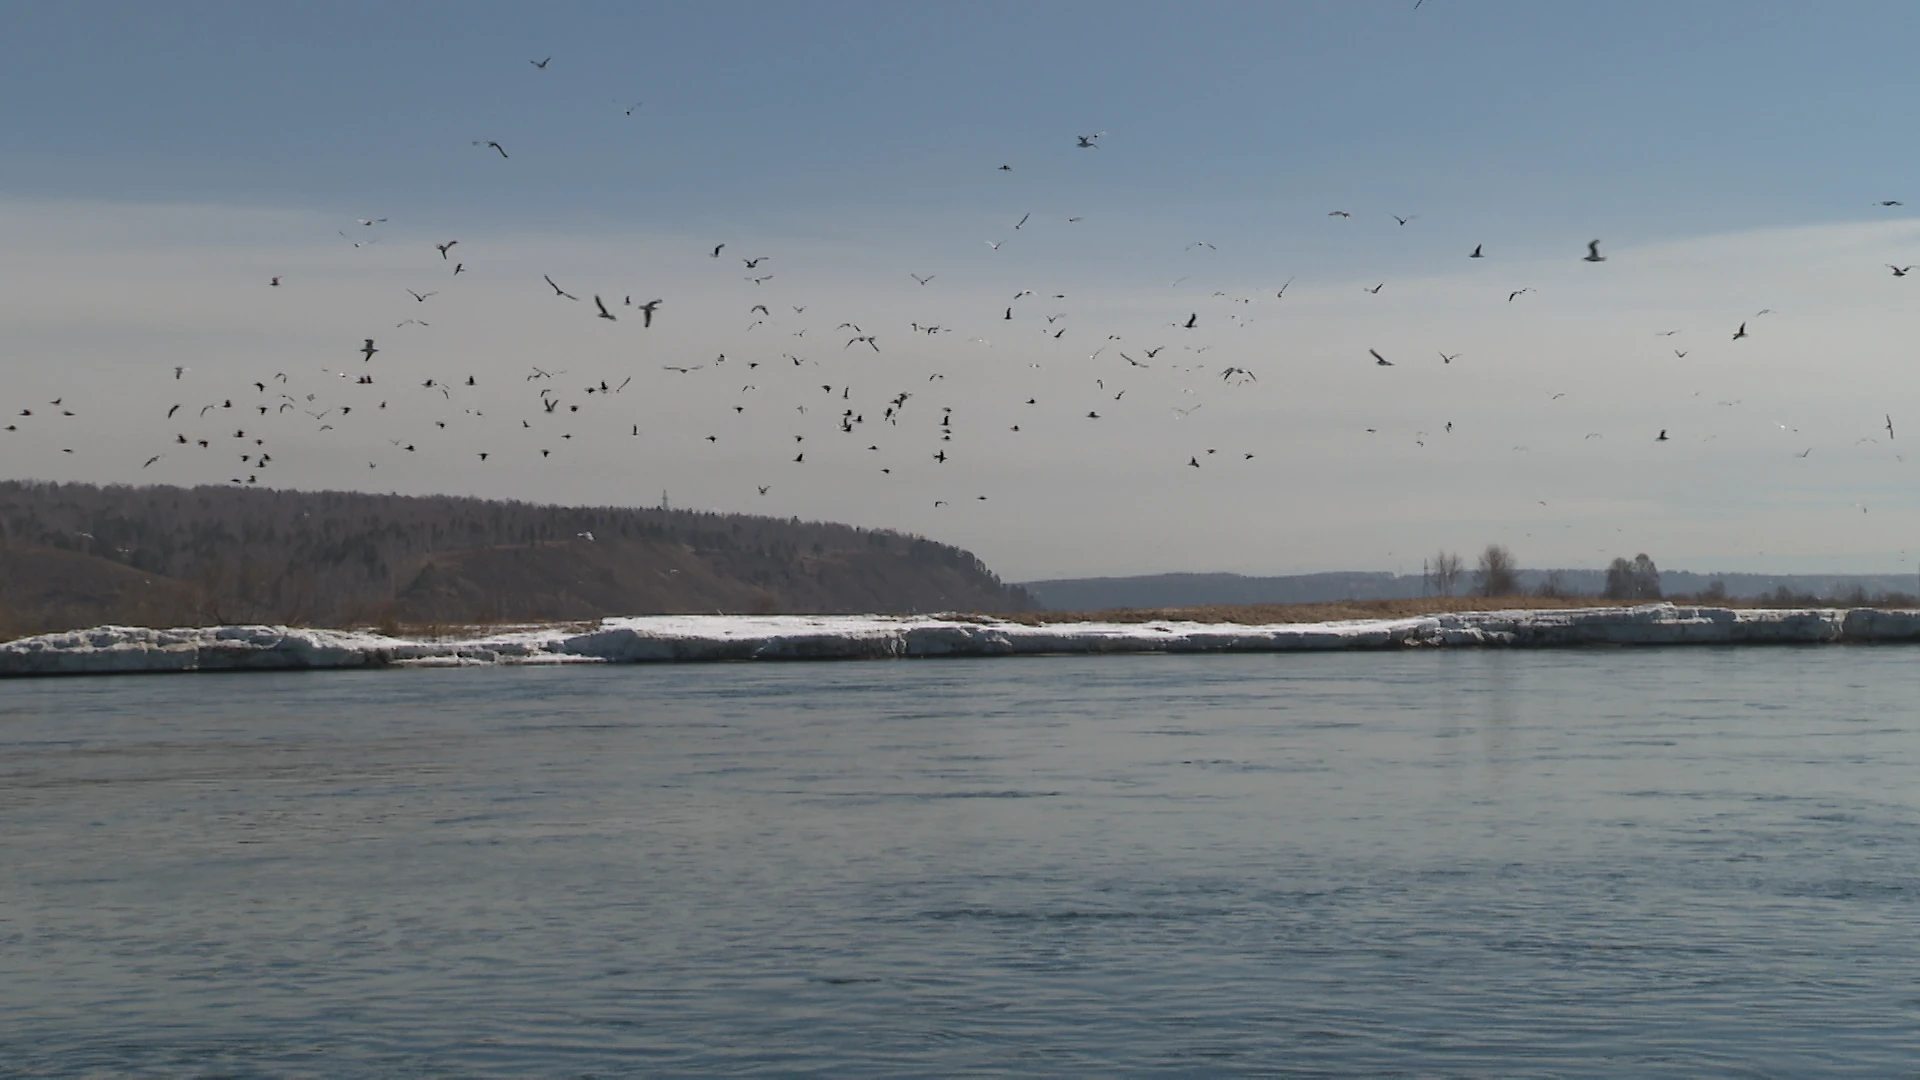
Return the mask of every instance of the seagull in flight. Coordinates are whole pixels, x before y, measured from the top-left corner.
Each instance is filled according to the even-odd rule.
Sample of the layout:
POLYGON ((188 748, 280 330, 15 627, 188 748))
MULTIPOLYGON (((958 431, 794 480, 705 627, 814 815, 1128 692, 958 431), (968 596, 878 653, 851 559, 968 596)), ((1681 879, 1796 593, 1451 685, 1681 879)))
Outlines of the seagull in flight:
POLYGON ((1529 287, 1525 287, 1511 292, 1506 300, 1510 303, 1519 296, 1536 290, 1529 287))
POLYGON ((1742 322, 1731 339, 1736 341, 1748 336, 1745 322, 1742 322))
POLYGON ((1468 257, 1471 258, 1483 258, 1483 244, 1476 244, 1476 246, 1468 257))
POLYGON ((553 288, 557 296, 563 297, 572 300, 577 301, 578 297, 566 292, 557 285, 550 276, 543 274, 543 278, 549 286, 553 288))
POLYGON ((359 350, 363 353, 363 362, 370 361, 372 356, 379 351, 375 346, 373 338, 364 339, 363 349, 359 350))
POLYGON ((1077 148, 1098 148, 1096 140, 1105 134, 1105 132, 1098 132, 1093 134, 1076 136, 1077 140, 1077 148))
POLYGON ((452 240, 442 244, 438 244, 434 245, 442 256, 443 261, 447 260, 449 251, 451 247, 456 245, 460 241, 452 240))
POLYGON ((1377 366, 1393 366, 1393 363, 1385 358, 1375 350, 1370 348, 1369 353, 1375 358, 1377 366))
POLYGON ((594 297, 594 301, 598 310, 598 317, 611 321, 617 321, 615 316, 609 312, 600 296, 596 294, 594 297))
POLYGON ((1402 217, 1398 215, 1391 215, 1399 225, 1404 226, 1417 217, 1417 215, 1411 215, 1406 217, 1402 217))
POLYGON ((474 140, 472 145, 489 147, 495 149, 504 160, 510 157, 499 142, 490 140, 484 141, 478 140, 474 140))
POLYGON ((1583 257, 1583 261, 1594 262, 1606 261, 1605 257, 1599 254, 1599 247, 1600 241, 1597 239, 1590 241, 1588 246, 1589 250, 1589 254, 1583 257))
POLYGON ((933 280, 936 275, 929 275, 924 278, 916 274, 909 274, 919 285, 923 286, 933 280))
POLYGON ((643 327, 650 327, 652 319, 658 306, 662 301, 658 298, 644 304, 635 305, 643 314, 643 327))
POLYGON ((434 290, 424 293, 420 293, 408 288, 404 290, 418 302, 422 302, 429 297, 438 294, 434 290))
POLYGON ((1893 276, 1898 277, 1906 276, 1909 271, 1913 269, 1912 265, 1902 267, 1891 264, 1886 264, 1891 271, 1893 276))

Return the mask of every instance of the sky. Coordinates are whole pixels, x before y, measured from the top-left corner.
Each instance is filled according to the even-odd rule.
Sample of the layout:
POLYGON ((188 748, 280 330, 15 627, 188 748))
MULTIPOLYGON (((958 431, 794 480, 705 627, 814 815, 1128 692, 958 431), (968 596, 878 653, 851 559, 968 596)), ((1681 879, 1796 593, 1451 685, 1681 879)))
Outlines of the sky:
POLYGON ((61 4, 13 10, 0 53, 0 396, 0 477, 103 483, 228 483, 713 509, 897 528, 968 547, 1007 579, 1184 571, 1418 570, 1432 553, 1504 543, 1524 566, 1596 567, 1644 551, 1669 569, 1892 573, 1920 569, 1920 514, 1906 442, 1920 439, 1914 287, 1888 267, 1920 262, 1920 152, 1902 106, 1920 87, 1904 49, 1920 29, 1920 10, 1906 4, 1420 2, 1145 4, 1079 4, 61 4))

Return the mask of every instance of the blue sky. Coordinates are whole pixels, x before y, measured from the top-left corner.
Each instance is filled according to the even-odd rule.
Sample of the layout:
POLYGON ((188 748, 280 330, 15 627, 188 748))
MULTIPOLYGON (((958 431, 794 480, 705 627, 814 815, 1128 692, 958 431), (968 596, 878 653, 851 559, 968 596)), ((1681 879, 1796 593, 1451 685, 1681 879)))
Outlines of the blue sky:
POLYGON ((10 10, 0 62, 0 226, 10 236, 0 334, 61 362, 0 374, 0 407, 36 398, 60 373, 91 374, 93 415, 113 416, 111 447, 91 455, 43 428, 0 446, 8 475, 108 481, 220 482, 230 470, 182 460, 171 425, 144 426, 135 407, 189 386, 132 386, 178 365, 196 368, 204 398, 249 386, 249 355, 332 375, 328 358, 411 315, 446 312, 419 347, 387 345, 394 368, 458 363, 510 386, 539 346, 599 373, 624 372, 639 342, 678 350, 643 364, 658 415, 624 416, 649 437, 645 478, 631 477, 624 446, 567 446, 565 477, 377 456, 401 431, 303 432, 276 483, 622 502, 672 487, 686 504, 894 525, 967 544, 1007 574, 1404 566, 1428 546, 1507 541, 1527 564, 1600 565, 1622 545, 1701 568, 1910 568, 1905 474, 1861 461, 1881 413, 1897 411, 1912 301, 1883 267, 1915 248, 1908 211, 1873 203, 1919 195, 1920 155, 1905 121, 1919 8, 1898 4, 1401 2, 1334 4, 617 4, 43 5, 10 10), (887 396, 910 385, 1009 432, 1007 407, 1047 389, 1062 411, 1011 440, 978 434, 955 468, 914 474, 911 491, 875 491, 858 454, 802 478, 770 468, 781 432, 755 430, 757 458, 700 459, 694 405, 727 414, 743 380, 659 371, 675 359, 764 348, 742 320, 752 302, 811 307, 778 327, 824 337, 843 319, 886 326, 883 358, 819 347, 820 383, 887 396), (588 291, 666 297, 660 335, 617 339, 546 304, 541 272, 588 291), (1220 351, 1173 371, 1109 365, 1208 302, 1220 351), (1442 422, 1517 429, 1440 463, 1342 440, 1391 433, 1424 455, 1442 422), (1404 355, 1464 351, 1463 365, 1384 382, 1337 364, 1374 344, 1404 355), (1207 441, 1244 445, 1269 472, 1230 481, 1179 470, 1207 441), (1073 424, 1129 378, 1154 406, 1095 438, 1073 424), (1580 447, 1556 447, 1561 421, 1528 431, 1538 400, 1579 404, 1580 447), (703 256, 722 240, 782 275, 755 286, 703 256), (1047 313, 1021 308, 1018 340, 999 309, 1024 288, 1068 294, 1047 313), (1731 326, 1770 306, 1781 329, 1727 354, 1731 326), (460 236, 473 273, 447 280, 430 244, 460 236), (1689 366, 1653 337, 1671 322, 1700 343, 1689 366), (1662 460, 1639 444, 1667 426, 1694 442, 1662 460), (1227 421, 1169 426, 1167 411, 1200 401, 1227 421), (1217 374, 1234 362, 1260 373, 1230 397, 1217 374), (954 338, 919 342, 908 321, 950 323, 954 338), (1074 524, 1034 535, 1032 515, 1059 511, 1074 524), (1058 312, 1076 328, 1056 343, 1037 319, 1058 312), (1577 261, 1593 236, 1611 253, 1603 268, 1577 261), (950 511, 963 492, 993 496, 963 515, 950 511), (402 286, 445 294, 415 309, 402 286), (260 279, 277 271, 288 286, 263 298, 260 279), (146 471, 143 438, 170 455, 146 471), (1481 243, 1494 266, 1463 261, 1481 243), (341 231, 379 244, 348 250, 341 231))
POLYGON ((0 77, 10 109, 0 179, 11 193, 321 206, 362 202, 509 214, 524 224, 674 215, 725 221, 756 213, 779 219, 813 208, 883 207, 916 214, 992 204, 991 165, 1017 160, 1020 183, 1092 182, 1091 194, 1119 206, 1195 213, 1194 199, 1245 209, 1300 200, 1407 204, 1425 212, 1532 223, 1576 218, 1651 237, 1859 215, 1867 198, 1899 186, 1917 164, 1899 103, 1912 88, 1904 46, 1920 28, 1920 9, 1855 3, 1821 14, 1800 3, 1543 5, 1430 0, 1416 13, 1410 4, 723 4, 640 7, 624 4, 38 5, 11 12, 0 77), (1112 129, 1097 181, 1050 151, 1063 131, 1112 129), (522 151, 520 167, 477 174, 470 138, 498 138, 522 151), (646 100, 632 124, 620 110, 646 100), (524 60, 556 56, 544 72, 524 60))

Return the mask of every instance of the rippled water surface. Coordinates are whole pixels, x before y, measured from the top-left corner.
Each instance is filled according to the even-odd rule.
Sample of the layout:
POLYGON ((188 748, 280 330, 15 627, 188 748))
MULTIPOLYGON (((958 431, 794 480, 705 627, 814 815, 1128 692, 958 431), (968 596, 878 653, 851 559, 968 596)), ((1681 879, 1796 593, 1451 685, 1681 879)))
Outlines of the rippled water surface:
POLYGON ((391 1076, 932 1075, 1913 1076, 1920 1046, 1920 650, 1835 647, 1099 658, 183 676, 0 682, 0 1076, 391 1076))

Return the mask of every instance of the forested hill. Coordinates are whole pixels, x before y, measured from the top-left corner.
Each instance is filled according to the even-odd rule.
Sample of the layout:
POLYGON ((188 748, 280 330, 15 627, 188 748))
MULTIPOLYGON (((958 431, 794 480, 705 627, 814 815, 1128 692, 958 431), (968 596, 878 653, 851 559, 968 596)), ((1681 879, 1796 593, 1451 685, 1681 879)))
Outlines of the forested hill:
POLYGON ((709 612, 747 613, 965 611, 1016 611, 1034 606, 1023 590, 1005 585, 974 556, 959 548, 904 534, 798 520, 658 509, 562 507, 475 499, 207 487, 104 486, 0 481, 0 635, 115 622, 154 624, 265 622, 331 625, 572 619, 621 614, 709 612))

